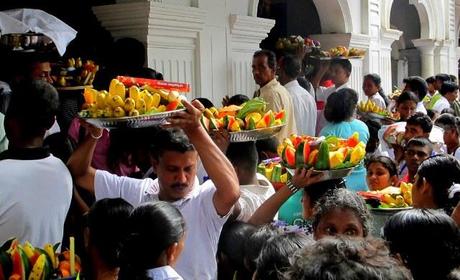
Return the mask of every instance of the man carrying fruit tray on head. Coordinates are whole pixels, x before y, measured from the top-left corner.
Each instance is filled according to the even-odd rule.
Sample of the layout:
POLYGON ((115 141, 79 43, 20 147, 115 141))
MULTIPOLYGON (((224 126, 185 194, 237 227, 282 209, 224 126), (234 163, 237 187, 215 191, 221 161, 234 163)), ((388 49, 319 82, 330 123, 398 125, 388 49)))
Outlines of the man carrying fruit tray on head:
POLYGON ((77 148, 69 160, 68 165, 78 185, 94 193, 97 199, 120 197, 128 201, 135 207, 144 202, 162 200, 170 202, 180 210, 185 219, 187 228, 184 251, 177 262, 176 269, 184 279, 217 279, 217 266, 215 257, 217 250, 217 244, 221 230, 239 197, 240 193, 238 179, 230 162, 215 144, 200 123, 200 118, 204 107, 197 101, 192 102, 182 101, 187 111, 178 112, 169 119, 168 129, 161 130, 154 141, 154 145, 151 151, 152 165, 158 176, 157 180, 147 179, 142 180, 116 176, 105 171, 97 170, 91 167, 91 159, 98 139, 103 131, 84 122, 90 132, 83 143, 77 148), (196 168, 198 155, 210 179, 200 186, 196 176, 196 168), (169 129, 173 127, 182 128, 184 131, 169 129))

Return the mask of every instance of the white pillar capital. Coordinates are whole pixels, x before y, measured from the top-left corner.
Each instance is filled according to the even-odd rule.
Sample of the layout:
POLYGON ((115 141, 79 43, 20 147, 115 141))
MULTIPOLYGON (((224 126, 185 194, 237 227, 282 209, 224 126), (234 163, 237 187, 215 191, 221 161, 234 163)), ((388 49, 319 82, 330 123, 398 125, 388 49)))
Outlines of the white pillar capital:
POLYGON ((412 41, 415 47, 420 51, 421 59, 421 77, 426 78, 435 74, 435 66, 434 53, 435 49, 439 46, 439 42, 433 39, 416 39, 412 41))
POLYGON ((439 42, 433 39, 416 39, 411 41, 413 42, 413 43, 416 48, 419 49, 423 56, 424 55, 434 55, 434 51, 437 46, 439 46, 439 42))
POLYGON ((380 41, 381 49, 391 51, 391 46, 393 43, 395 41, 399 40, 403 32, 398 30, 393 29, 381 28, 381 34, 380 41))

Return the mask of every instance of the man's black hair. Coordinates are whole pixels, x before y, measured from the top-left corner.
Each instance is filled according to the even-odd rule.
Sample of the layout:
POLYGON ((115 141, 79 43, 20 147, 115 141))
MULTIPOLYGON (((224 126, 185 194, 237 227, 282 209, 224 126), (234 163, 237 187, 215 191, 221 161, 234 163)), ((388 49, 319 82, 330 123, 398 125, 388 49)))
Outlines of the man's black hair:
POLYGON ((433 123, 429 116, 426 115, 420 112, 417 112, 412 116, 408 118, 407 123, 409 125, 415 125, 420 126, 425 133, 430 133, 433 127, 433 123))
POLYGON ((350 74, 352 71, 352 66, 351 62, 347 59, 341 59, 339 60, 332 60, 331 66, 334 65, 339 65, 344 69, 350 74))
POLYGON ((291 55, 287 55, 283 57, 282 62, 283 69, 286 75, 291 78, 295 79, 300 75, 301 71, 301 63, 300 59, 295 56, 291 55))
POLYGON ((189 151, 193 151, 195 150, 194 146, 190 142, 188 138, 182 130, 178 129, 162 129, 157 132, 154 143, 151 147, 150 152, 154 159, 158 160, 162 156, 164 152, 168 151, 172 151, 181 153, 185 153, 189 151))
POLYGON ((231 143, 228 147, 226 152, 226 156, 233 165, 239 168, 248 172, 255 173, 257 168, 258 160, 258 156, 255 144, 254 142, 242 142, 238 143, 231 143))
POLYGON ((459 89, 458 85, 452 82, 448 81, 443 83, 440 90, 440 94, 443 96, 447 94, 448 93, 453 92, 459 89))
POLYGON ((265 50, 260 50, 255 52, 253 56, 253 58, 259 57, 262 56, 266 56, 268 65, 272 70, 276 71, 276 56, 274 52, 269 50, 263 49, 265 50))
POLYGON ((436 82, 436 80, 435 76, 431 76, 427 78, 426 81, 427 84, 432 84, 436 82))
POLYGON ((8 109, 6 115, 7 118, 16 119, 22 128, 27 137, 34 137, 42 135, 52 126, 59 108, 59 101, 58 94, 55 88, 47 82, 39 80, 34 81, 25 81, 14 86, 12 90, 13 91, 8 109))
POLYGON ((447 74, 440 73, 441 74, 437 74, 435 77, 435 79, 444 82, 442 83, 446 82, 451 81, 451 79, 449 75, 447 74))
POLYGON ((412 76, 403 80, 403 82, 410 86, 411 91, 412 91, 417 94, 420 100, 423 100, 426 95, 428 91, 428 86, 426 81, 422 78, 418 76, 412 76))

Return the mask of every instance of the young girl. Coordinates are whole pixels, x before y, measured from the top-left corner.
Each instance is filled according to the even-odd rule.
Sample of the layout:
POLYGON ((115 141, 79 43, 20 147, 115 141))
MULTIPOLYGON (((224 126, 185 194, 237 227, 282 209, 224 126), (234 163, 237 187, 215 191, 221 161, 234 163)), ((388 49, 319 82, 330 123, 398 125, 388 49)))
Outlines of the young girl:
POLYGON ((409 91, 403 91, 397 99, 396 104, 396 112, 398 112, 400 116, 400 121, 405 121, 411 116, 415 114, 417 105, 419 101, 418 102, 418 97, 413 92, 409 91))
POLYGON ((366 160, 365 166, 367 171, 367 177, 366 177, 369 190, 374 191, 381 190, 389 186, 397 186, 398 182, 397 169, 396 164, 391 158, 384 156, 373 156, 366 160))
POLYGON ((135 209, 131 215, 126 226, 129 230, 129 234, 121 252, 122 264, 120 272, 120 279, 126 279, 145 280, 149 279, 162 280, 181 280, 183 279, 173 268, 184 246, 185 223, 184 219, 179 210, 167 202, 161 201, 144 204, 135 209))
POLYGON ((368 99, 369 100, 376 104, 378 107, 386 109, 389 103, 388 99, 383 92, 382 88, 381 87, 381 79, 379 75, 377 74, 369 74, 365 76, 364 75, 363 86, 363 90, 368 99))
POLYGON ((460 159, 460 133, 459 129, 460 125, 460 118, 454 116, 454 115, 446 113, 439 116, 435 123, 439 127, 443 128, 444 132, 443 136, 444 142, 446 146, 448 154, 453 156, 458 159, 460 159))
POLYGON ((327 236, 331 236, 342 235, 354 237, 367 237, 371 229, 370 220, 370 213, 363 199, 357 194, 346 189, 336 189, 319 200, 314 209, 313 224, 313 234, 316 241, 327 236))
POLYGON ((412 189, 413 207, 418 208, 443 209, 446 213, 450 215, 460 199, 460 164, 458 160, 451 156, 447 155, 438 155, 427 159, 422 162, 415 177, 415 184, 412 189))
POLYGON ((460 232, 453 219, 441 211, 429 209, 414 209, 399 212, 388 219, 383 231, 384 237, 388 242, 391 253, 400 257, 406 266, 410 269, 415 280, 426 279, 450 279, 446 277, 452 270, 459 267, 460 263, 460 232))

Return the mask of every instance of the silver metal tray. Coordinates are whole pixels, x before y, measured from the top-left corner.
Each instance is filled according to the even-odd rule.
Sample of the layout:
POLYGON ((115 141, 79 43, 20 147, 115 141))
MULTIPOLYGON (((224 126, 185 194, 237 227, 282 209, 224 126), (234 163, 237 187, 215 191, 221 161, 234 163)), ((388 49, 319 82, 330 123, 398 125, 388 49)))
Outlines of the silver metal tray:
POLYGON ((229 134, 229 138, 230 142, 243 142, 254 141, 269 138, 279 132, 285 125, 285 124, 281 125, 266 128, 251 130, 236 132, 230 132, 229 134))
POLYGON ((171 117, 175 113, 186 110, 184 109, 177 110, 159 113, 148 115, 143 115, 132 117, 108 118, 82 118, 89 123, 97 127, 104 128, 112 129, 117 128, 137 128, 148 127, 158 125, 165 123, 167 118, 171 117))
MULTIPOLYGON (((318 181, 324 181, 333 179, 337 179, 346 177, 353 171, 354 167, 350 167, 350 168, 339 169, 329 170, 313 170, 313 174, 323 174, 320 180, 318 181)), ((287 170, 293 177, 295 173, 295 169, 293 169, 287 168, 287 170)))

